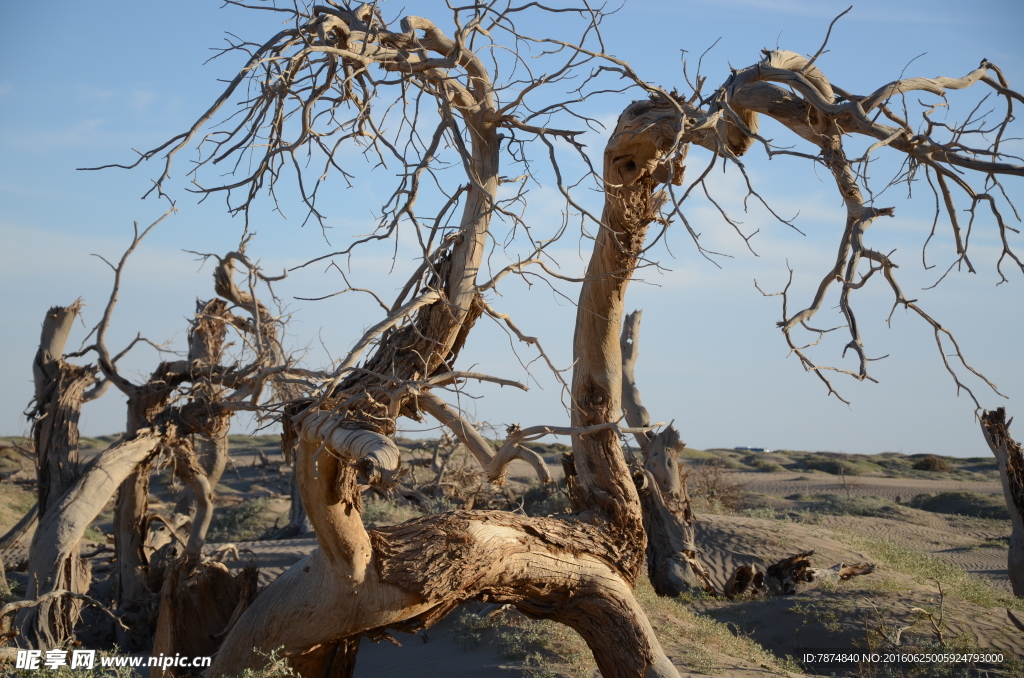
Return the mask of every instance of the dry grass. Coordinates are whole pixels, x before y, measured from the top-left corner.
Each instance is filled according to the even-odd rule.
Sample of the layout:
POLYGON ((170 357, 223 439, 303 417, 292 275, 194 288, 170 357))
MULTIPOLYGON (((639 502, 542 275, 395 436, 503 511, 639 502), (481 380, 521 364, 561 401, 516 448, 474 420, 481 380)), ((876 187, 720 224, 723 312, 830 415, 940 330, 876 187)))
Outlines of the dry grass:
POLYGON ((1024 601, 997 589, 987 580, 971 575, 955 565, 939 558, 906 547, 894 541, 873 537, 850 531, 838 532, 836 537, 853 547, 863 549, 881 564, 899 573, 911 576, 922 585, 938 580, 948 595, 975 603, 986 608, 1003 607, 1024 611, 1024 601))
POLYGON ((777 675, 785 675, 789 671, 800 671, 798 665, 790 657, 780 658, 750 638, 734 633, 730 626, 719 622, 709 616, 699 614, 687 608, 688 598, 658 598, 645 575, 638 583, 635 592, 638 601, 646 612, 663 644, 678 646, 685 653, 687 666, 694 671, 711 674, 718 672, 722 667, 722 659, 732 659, 747 662, 777 675))

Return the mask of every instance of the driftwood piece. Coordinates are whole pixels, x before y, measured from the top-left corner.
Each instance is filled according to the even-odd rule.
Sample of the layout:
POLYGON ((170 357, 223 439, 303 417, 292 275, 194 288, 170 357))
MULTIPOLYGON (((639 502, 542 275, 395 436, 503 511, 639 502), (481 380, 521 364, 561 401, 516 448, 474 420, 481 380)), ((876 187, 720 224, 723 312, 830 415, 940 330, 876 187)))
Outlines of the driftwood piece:
POLYGON ((753 564, 738 566, 730 577, 723 590, 723 596, 731 599, 745 594, 755 598, 765 594, 765 573, 753 564))
POLYGON ((1012 524, 1008 555, 1008 572, 1014 596, 1024 597, 1024 454, 1020 443, 1014 440, 1009 429, 1012 419, 1007 420, 1005 408, 1001 407, 991 411, 984 411, 980 418, 983 435, 997 461, 1005 500, 1012 524))
POLYGON ((739 566, 730 577, 723 590, 722 595, 727 598, 734 598, 741 595, 747 595, 751 597, 791 595, 797 593, 799 585, 829 579, 840 581, 847 581, 854 577, 872 573, 875 567, 872 563, 837 564, 829 568, 813 568, 810 559, 816 553, 812 551, 800 552, 776 562, 762 572, 755 563, 739 566))
POLYGON ((814 554, 814 550, 798 553, 777 562, 767 568, 766 579, 773 592, 779 595, 790 595, 796 593, 797 585, 813 581, 814 577, 810 559, 814 554))

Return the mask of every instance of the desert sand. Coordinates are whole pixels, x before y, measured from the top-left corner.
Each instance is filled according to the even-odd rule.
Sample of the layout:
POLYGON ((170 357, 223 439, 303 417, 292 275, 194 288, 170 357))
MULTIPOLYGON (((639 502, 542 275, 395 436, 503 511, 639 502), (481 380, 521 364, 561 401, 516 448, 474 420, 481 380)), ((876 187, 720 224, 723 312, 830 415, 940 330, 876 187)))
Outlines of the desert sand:
MULTIPOLYGON (((683 676, 758 677, 772 675, 828 675, 838 668, 786 662, 810 652, 852 652, 880 642, 877 632, 904 627, 902 647, 925 647, 937 640, 924 612, 943 613, 943 640, 947 646, 1002 653, 1007 660, 1024 658, 1024 621, 1020 627, 1012 619, 1024 620, 1024 605, 1010 597, 1005 558, 1010 522, 928 512, 905 506, 917 494, 956 491, 998 496, 1002 489, 993 477, 886 477, 871 475, 841 478, 825 472, 736 472, 723 473, 725 483, 740 485, 757 510, 698 511, 695 540, 719 590, 737 566, 752 563, 762 568, 793 553, 812 550, 815 567, 827 568, 839 563, 873 562, 874 573, 845 582, 827 580, 805 585, 796 595, 761 599, 725 600, 703 597, 676 600, 658 599, 644 579, 637 591, 667 652, 683 676), (876 497, 888 502, 882 515, 848 515, 819 508, 815 496, 876 497)), ((477 634, 467 634, 466 619, 476 620, 483 605, 472 602, 421 634, 393 633, 396 643, 362 641, 356 669, 357 678, 398 678, 412 675, 481 678, 493 676, 596 676, 596 670, 575 632, 529 621, 513 611, 502 612, 485 622, 477 634)), ((258 505, 257 533, 280 523, 287 508, 287 468, 273 450, 239 449, 217 492, 221 507, 258 505)), ((255 561, 263 588, 317 546, 314 535, 282 540, 232 539, 240 557, 225 562, 233 571, 255 561)), ((100 541, 86 541, 82 552, 101 551, 92 558, 95 594, 101 598, 113 566, 100 541)), ((3 554, 12 584, 24 586, 21 568, 27 556, 27 542, 3 554)), ((33 484, 9 473, 2 498, 9 503, 34 493, 33 484)), ((156 482, 154 510, 168 511, 172 500, 169 487, 156 482)), ((524 465, 514 469, 511 487, 527 488, 532 472, 524 465)), ((979 666, 993 675, 1020 675, 1012 664, 979 666)), ((110 532, 109 514, 95 525, 102 532, 110 532)), ((207 555, 225 546, 215 541, 206 545, 207 555)), ((845 667, 839 675, 857 675, 857 667, 845 667)), ((98 617, 86 617, 86 624, 102 624, 98 617)), ((8 511, 3 520, 11 525, 15 516, 8 511)), ((553 455, 548 465, 559 471, 553 455)))

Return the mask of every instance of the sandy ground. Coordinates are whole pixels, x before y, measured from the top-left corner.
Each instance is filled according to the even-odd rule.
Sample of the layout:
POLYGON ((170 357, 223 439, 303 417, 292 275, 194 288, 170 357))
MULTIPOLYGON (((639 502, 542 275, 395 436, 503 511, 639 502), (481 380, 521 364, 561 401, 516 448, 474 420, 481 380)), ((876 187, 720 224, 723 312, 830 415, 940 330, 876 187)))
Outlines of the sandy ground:
MULTIPOLYGON (((1009 523, 935 514, 905 508, 900 519, 821 515, 817 525, 740 516, 701 515, 696 526, 696 541, 719 589, 739 564, 766 565, 797 552, 814 549, 816 567, 875 560, 870 552, 851 546, 850 534, 888 541, 946 561, 1009 592, 1005 548, 998 545, 1009 536, 1009 523)), ((880 564, 876 573, 828 588, 814 585, 794 596, 754 601, 696 600, 688 608, 727 625, 734 633, 748 636, 779 656, 799 655, 806 651, 851 651, 864 641, 866 616, 869 626, 883 621, 911 627, 906 636, 929 634, 924 622, 916 621, 912 608, 936 609, 939 593, 934 584, 880 564)), ((453 615, 422 635, 394 634, 401 644, 362 642, 356 672, 358 678, 402 678, 419 675, 470 678, 524 675, 521 662, 506 659, 493 643, 467 648, 458 638, 453 615)), ((845 483, 826 473, 727 473, 725 481, 743 483, 748 491, 781 499, 792 494, 847 493, 907 499, 924 492, 961 491, 1000 494, 999 483, 857 476, 845 483)), ((949 597, 945 605, 947 636, 965 638, 978 647, 1003 652, 1009 657, 1024 657, 1024 633, 1012 624, 1005 607, 986 607, 949 597)), ((285 506, 286 481, 274 456, 264 465, 254 452, 235 454, 234 467, 226 473, 221 488, 222 501, 233 503, 261 495, 285 506)), ((658 601, 650 613, 666 651, 683 676, 701 676, 694 671, 695 652, 706 651, 694 618, 658 601)), ((265 586, 316 547, 316 539, 309 536, 290 540, 237 542, 240 559, 226 562, 235 571, 253 559, 260 568, 260 586, 265 586)), ((777 674, 748 658, 711 650, 713 669, 701 669, 724 678, 750 678, 777 674)), ((110 553, 101 553, 92 559, 98 583, 111 571, 110 553)), ((2 554, 9 567, 27 559, 27 539, 23 546, 2 554)), ((534 475, 530 467, 516 462, 511 475, 527 483, 534 475)), ((24 573, 10 572, 12 583, 23 583, 24 573)), ((210 543, 205 549, 210 554, 220 545, 210 543)), ((86 552, 97 546, 91 542, 82 547, 86 552)), ((592 668, 576 675, 593 675, 592 668)))
MULTIPOLYGON (((697 606, 720 621, 737 622, 744 632, 779 654, 799 654, 805 651, 853 651, 852 642, 863 639, 863 616, 874 617, 873 610, 864 601, 868 598, 891 619, 910 624, 915 618, 912 607, 936 609, 938 590, 931 582, 923 581, 880 564, 876 572, 828 590, 813 587, 794 596, 755 601, 738 606, 721 606, 717 601, 697 606)), ((845 544, 842 537, 851 531, 897 542, 908 548, 939 549, 937 556, 951 549, 945 547, 952 541, 978 541, 975 535, 954 532, 957 519, 945 521, 949 529, 878 518, 830 517, 817 526, 750 518, 704 515, 697 525, 697 544, 704 549, 703 557, 717 585, 721 586, 738 564, 773 562, 798 550, 815 550, 814 564, 826 568, 836 563, 875 562, 871 553, 845 544)), ((1024 657, 1024 633, 1013 625, 1004 607, 986 608, 971 602, 950 598, 945 607, 949 638, 962 634, 972 639, 977 646, 1005 653, 1009 657, 1024 657)), ((1002 577, 1006 571, 1006 550, 997 551, 1002 560, 1002 577)), ((928 636, 926 624, 920 624, 915 631, 928 636)))
MULTIPOLYGON (((697 523, 697 542, 717 587, 721 588, 737 565, 753 563, 767 564, 798 551, 815 550, 814 563, 820 567, 873 560, 871 553, 847 545, 841 537, 849 531, 899 542, 907 547, 933 553, 971 571, 991 576, 1002 558, 996 581, 1005 580, 1005 550, 979 549, 958 554, 957 545, 1000 536, 1000 530, 991 526, 988 532, 978 532, 979 526, 993 521, 969 521, 939 515, 929 525, 875 518, 828 517, 818 526, 746 517, 705 515, 697 523)), ((817 652, 851 652, 863 641, 865 613, 873 614, 867 599, 881 611, 884 619, 905 626, 915 623, 913 608, 935 609, 939 597, 935 586, 881 565, 875 573, 827 590, 814 585, 795 596, 736 603, 696 600, 692 608, 732 627, 781 656, 817 652)), ((395 634, 402 647, 363 640, 356 671, 357 678, 397 678, 413 675, 439 675, 467 678, 523 675, 518 662, 509 661, 489 647, 467 648, 457 641, 452 617, 421 635, 395 634)), ((967 639, 980 648, 1003 653, 1008 657, 1024 657, 1024 633, 1013 625, 1004 607, 988 608, 962 600, 946 599, 947 636, 967 639)), ((240 543, 243 560, 229 565, 239 569, 250 556, 261 568, 261 581, 273 578, 316 546, 312 538, 285 541, 240 543)), ((730 677, 771 675, 770 671, 739 658, 721 655, 715 675, 730 677)), ((676 639, 663 633, 664 647, 683 675, 697 676, 687 664, 687 634, 683 628, 676 639)), ((925 624, 917 624, 911 632, 926 638, 930 633, 925 624)))

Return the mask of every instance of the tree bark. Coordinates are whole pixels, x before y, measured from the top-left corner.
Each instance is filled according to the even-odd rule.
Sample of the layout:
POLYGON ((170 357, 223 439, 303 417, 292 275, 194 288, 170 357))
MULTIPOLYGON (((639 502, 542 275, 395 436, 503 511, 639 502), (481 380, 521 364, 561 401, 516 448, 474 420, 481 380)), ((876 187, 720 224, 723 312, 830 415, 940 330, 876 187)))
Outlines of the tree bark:
MULTIPOLYGON (((69 333, 81 307, 80 300, 67 307, 51 307, 44 320, 39 347, 33 363, 35 387, 35 403, 32 433, 36 454, 38 499, 35 511, 37 520, 47 521, 57 504, 79 477, 78 423, 87 388, 96 382, 95 368, 72 365, 63 360, 64 350, 69 333)), ((88 589, 90 578, 89 565, 79 557, 77 538, 62 550, 58 560, 48 564, 47 578, 39 578, 40 572, 31 568, 31 563, 38 562, 37 552, 46 547, 39 542, 39 527, 30 547, 30 582, 27 596, 33 598, 57 589, 84 594, 88 589)), ((36 647, 46 648, 58 646, 71 638, 81 610, 81 600, 65 596, 48 600, 33 608, 22 627, 22 635, 36 647)), ((18 524, 25 530, 30 526, 32 519, 27 516, 18 524)))
MULTIPOLYGON (((36 598, 49 591, 61 589, 74 591, 82 582, 75 577, 88 576, 87 572, 73 565, 81 562, 77 559, 78 543, 90 523, 96 518, 113 495, 116 488, 137 466, 153 456, 160 441, 160 436, 151 430, 142 430, 132 439, 124 439, 91 462, 76 481, 40 520, 32 544, 30 554, 27 598, 36 598)), ((19 621, 22 638, 35 648, 55 648, 72 635, 74 619, 56 613, 52 608, 60 603, 60 599, 46 601, 25 611, 19 621)))
POLYGON ((81 307, 80 301, 66 307, 53 307, 48 311, 43 324, 40 343, 33 365, 35 388, 35 419, 32 432, 36 452, 39 511, 42 516, 76 479, 78 474, 78 422, 86 388, 96 382, 94 369, 72 365, 63 361, 63 351, 72 325, 81 307))
POLYGON ((986 441, 997 460, 1005 499, 1012 524, 1008 556, 1008 572, 1014 596, 1024 597, 1024 455, 1020 444, 1011 437, 1009 427, 1011 420, 1007 422, 1005 408, 1000 407, 995 410, 983 412, 980 419, 982 431, 986 441))
MULTIPOLYGON (((161 589, 159 613, 153 645, 153 655, 173 656, 177 655, 197 657, 212 655, 216 650, 221 636, 229 630, 257 596, 258 570, 252 563, 233 577, 222 563, 214 562, 198 563, 197 559, 186 557, 166 568, 161 589)), ((153 678, 168 678, 173 676, 196 675, 200 672, 176 667, 160 668, 152 673, 153 678)))
MULTIPOLYGON (((114 515, 115 582, 114 589, 118 612, 124 623, 116 628, 118 645, 125 651, 137 652, 148 648, 152 640, 152 621, 158 602, 156 594, 149 586, 148 561, 144 550, 148 520, 148 500, 152 460, 147 457, 124 477, 118 488, 114 515)), ((183 378, 170 379, 171 368, 167 363, 161 363, 145 384, 130 386, 127 407, 126 438, 133 437, 166 409, 170 397, 183 378)))
MULTIPOLYGON (((198 302, 196 315, 190 327, 188 341, 189 351, 188 358, 194 374, 200 378, 204 371, 222 365, 228 323, 233 319, 225 300, 219 298, 204 302, 198 302)), ((229 451, 230 412, 225 412, 212 417, 207 426, 208 432, 196 436, 199 442, 197 453, 198 461, 214 494, 227 464, 229 451)), ((214 384, 201 382, 196 388, 196 395, 207 402, 216 403, 223 399, 225 389, 214 384)), ((191 485, 186 485, 186 490, 174 509, 176 513, 192 516, 195 512, 196 498, 191 485)))
MULTIPOLYGON (((195 401, 202 406, 187 428, 201 440, 201 464, 189 471, 187 497, 189 514, 196 513, 193 524, 202 517, 208 527, 210 517, 194 509, 196 505, 209 507, 213 497, 199 497, 195 492, 196 476, 201 475, 207 491, 214 489, 227 461, 227 437, 231 413, 217 408, 224 390, 206 379, 221 361, 228 322, 236 322, 223 298, 199 304, 189 332, 189 359, 186 366, 161 363, 144 385, 128 385, 127 435, 156 420, 165 412, 176 387, 187 380, 193 382, 195 401)), ((124 480, 118 491, 114 522, 116 561, 117 565, 115 591, 124 626, 118 628, 118 643, 125 650, 142 651, 152 642, 152 623, 159 600, 158 593, 151 588, 149 565, 144 549, 148 522, 148 503, 151 466, 144 462, 124 480)), ((229 291, 233 269, 222 262, 215 272, 215 286, 220 291, 229 291)), ((206 534, 205 526, 198 533, 194 528, 190 534, 198 536, 200 550, 206 534)), ((260 303, 248 297, 250 305, 260 303)))
POLYGON ((294 528, 297 535, 307 534, 313 531, 313 526, 303 505, 300 488, 297 477, 293 470, 290 482, 290 489, 291 501, 289 513, 289 526, 294 528))

